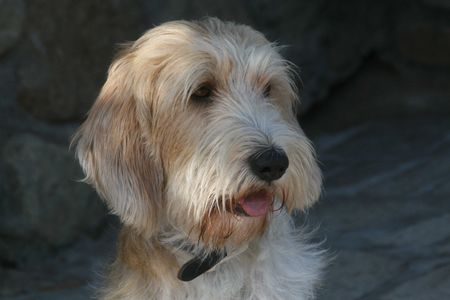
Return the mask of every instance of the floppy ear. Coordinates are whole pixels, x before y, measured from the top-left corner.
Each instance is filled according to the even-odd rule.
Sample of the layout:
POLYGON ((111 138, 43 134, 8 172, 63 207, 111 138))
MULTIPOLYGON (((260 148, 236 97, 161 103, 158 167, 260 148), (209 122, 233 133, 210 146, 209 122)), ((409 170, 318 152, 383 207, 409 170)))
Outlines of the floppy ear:
MULTIPOLYGON (((161 165, 157 160, 149 143, 145 138, 137 116, 137 105, 132 91, 134 82, 131 72, 130 59, 125 55, 115 61, 110 67, 107 80, 89 113, 88 117, 75 136, 73 141, 76 146, 76 155, 86 175, 85 181, 93 185, 102 198, 106 201, 111 210, 121 218, 122 222, 135 228, 147 235, 151 235, 157 227, 162 197, 163 181, 163 173, 161 165)), ((148 136, 148 132, 144 135, 148 136)))

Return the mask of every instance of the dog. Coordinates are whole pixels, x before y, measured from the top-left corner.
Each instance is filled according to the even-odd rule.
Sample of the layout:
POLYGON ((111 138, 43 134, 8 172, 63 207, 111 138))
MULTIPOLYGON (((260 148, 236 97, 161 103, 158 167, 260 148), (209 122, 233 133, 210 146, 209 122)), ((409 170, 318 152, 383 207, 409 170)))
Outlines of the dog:
POLYGON ((208 18, 200 21, 172 21, 151 29, 134 42, 127 44, 110 65, 106 81, 86 120, 75 135, 76 154, 86 176, 85 180, 93 186, 123 224, 119 238, 116 258, 107 269, 103 287, 99 288, 98 298, 107 299, 313 299, 324 263, 322 250, 306 241, 306 234, 295 228, 290 214, 295 210, 303 211, 318 199, 322 188, 322 178, 313 148, 297 122, 296 111, 299 103, 292 64, 281 57, 279 47, 270 42, 259 32, 247 26, 208 18))

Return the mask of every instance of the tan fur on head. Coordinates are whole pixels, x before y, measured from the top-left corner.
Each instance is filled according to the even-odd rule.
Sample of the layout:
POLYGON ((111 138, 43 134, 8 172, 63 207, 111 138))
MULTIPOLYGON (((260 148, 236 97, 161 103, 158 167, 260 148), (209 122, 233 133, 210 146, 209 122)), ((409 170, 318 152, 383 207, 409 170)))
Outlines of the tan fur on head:
MULTIPOLYGON (((320 192, 320 173, 316 165, 312 149, 297 124, 293 109, 297 100, 290 76, 289 66, 261 34, 245 26, 236 26, 211 19, 202 23, 172 22, 149 31, 123 51, 110 67, 107 80, 87 119, 76 136, 77 154, 87 176, 87 181, 92 183, 122 221, 148 235, 167 223, 184 228, 186 232, 205 222, 204 217, 224 205, 218 199, 246 192, 245 188, 255 186, 267 187, 252 175, 245 164, 247 157, 258 147, 275 144, 287 152, 292 165, 275 187, 282 193, 288 209, 298 208, 302 209, 316 200, 320 192), (201 85, 207 85, 214 90, 215 103, 207 104, 193 103, 189 96, 201 85), (263 90, 270 83, 271 89, 269 100, 262 97, 263 90)), ((255 223, 242 220, 234 223, 255 223)))
POLYGON ((142 267, 152 278, 157 262, 145 259, 146 251, 153 251, 167 267, 172 256, 159 243, 158 236, 173 233, 208 248, 238 247, 242 244, 256 241, 272 229, 277 215, 296 209, 305 209, 318 199, 321 189, 321 173, 316 163, 313 148, 297 123, 295 109, 298 103, 290 65, 277 53, 277 47, 267 41, 263 35, 247 26, 223 22, 213 18, 198 22, 179 21, 166 23, 147 32, 135 42, 128 44, 111 65, 107 79, 85 122, 75 136, 76 152, 85 173, 87 182, 91 183, 127 227, 120 249, 118 272, 123 275, 127 270, 142 267), (281 149, 289 159, 289 166, 281 178, 268 182, 260 178, 249 166, 249 158, 263 148, 281 149), (241 198, 254 195, 261 190, 272 198, 272 210, 282 207, 279 214, 270 212, 258 217, 241 216, 233 210, 241 198), (153 262, 151 267, 141 260, 153 262), (207 96, 200 96, 206 91, 207 96))
POLYGON ((127 56, 123 56, 113 63, 109 71, 108 78, 91 110, 87 119, 78 132, 74 140, 77 144, 77 156, 86 174, 86 181, 94 185, 98 192, 107 202, 112 211, 118 215, 125 224, 136 227, 140 231, 150 234, 157 227, 162 204, 163 172, 161 164, 145 138, 142 128, 137 119, 137 106, 132 89, 129 76, 131 71, 127 56))

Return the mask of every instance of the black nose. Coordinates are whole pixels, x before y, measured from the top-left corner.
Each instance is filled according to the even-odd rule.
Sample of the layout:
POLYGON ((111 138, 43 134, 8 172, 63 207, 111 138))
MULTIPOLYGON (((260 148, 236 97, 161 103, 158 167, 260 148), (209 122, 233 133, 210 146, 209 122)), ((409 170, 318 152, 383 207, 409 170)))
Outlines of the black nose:
POLYGON ((261 179, 265 181, 270 182, 280 178, 285 172, 289 165, 289 161, 288 158, 283 150, 274 148, 271 148, 259 151, 250 156, 249 161, 250 166, 252 171, 261 179))

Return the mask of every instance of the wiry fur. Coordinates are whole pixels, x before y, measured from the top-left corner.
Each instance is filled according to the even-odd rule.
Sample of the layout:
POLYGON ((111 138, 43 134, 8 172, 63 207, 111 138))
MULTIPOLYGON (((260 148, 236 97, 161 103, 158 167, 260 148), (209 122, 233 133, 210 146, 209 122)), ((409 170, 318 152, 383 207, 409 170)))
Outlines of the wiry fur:
POLYGON ((135 42, 128 44, 111 65, 106 82, 86 121, 79 130, 74 140, 78 158, 86 174, 86 181, 92 184, 125 225, 119 239, 118 256, 108 272, 106 285, 100 294, 103 299, 312 299, 322 264, 320 252, 305 244, 301 232, 295 232, 288 213, 295 209, 303 210, 318 199, 321 188, 321 175, 316 163, 313 148, 296 122, 295 109, 298 101, 291 75, 290 64, 281 58, 275 46, 267 41, 263 35, 246 26, 222 22, 216 19, 207 19, 200 22, 169 22, 150 30, 135 42), (191 282, 182 282, 176 278, 178 267, 192 257, 173 244, 176 240, 193 245, 205 253, 213 249, 246 249, 241 253, 232 257, 191 282), (269 184, 253 174, 248 165, 248 158, 259 149, 270 146, 283 149, 289 159, 289 168, 281 178, 269 184), (238 198, 259 190, 265 190, 273 195, 275 211, 261 217, 246 217, 233 214, 233 208, 238 198), (194 102, 191 96, 203 84, 214 90, 209 103, 194 102), (264 90, 270 84, 270 95, 264 95, 264 90))

